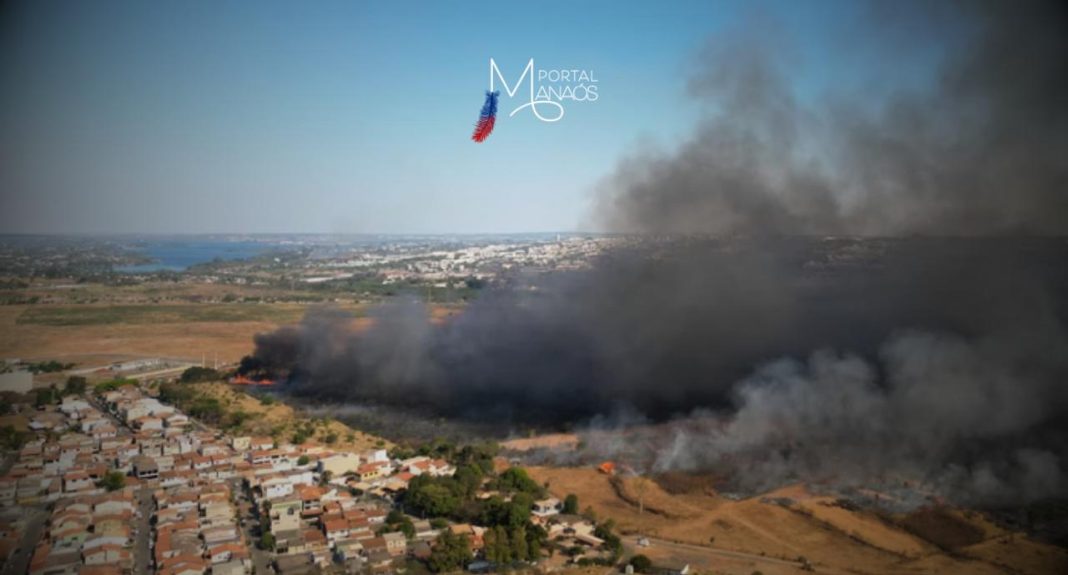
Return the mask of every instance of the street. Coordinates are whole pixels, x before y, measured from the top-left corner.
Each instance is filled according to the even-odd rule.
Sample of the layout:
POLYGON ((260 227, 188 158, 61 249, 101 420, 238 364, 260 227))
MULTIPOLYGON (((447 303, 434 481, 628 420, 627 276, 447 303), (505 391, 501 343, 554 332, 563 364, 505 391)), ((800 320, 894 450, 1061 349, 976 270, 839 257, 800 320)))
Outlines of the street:
POLYGON ((150 519, 153 512, 152 486, 144 482, 139 488, 137 498, 137 506, 139 517, 134 518, 134 528, 136 533, 131 534, 135 542, 133 556, 134 564, 133 575, 146 575, 150 572, 151 558, 151 544, 150 519))
POLYGON ((235 495, 242 530, 246 539, 253 563, 254 568, 253 575, 269 575, 271 571, 270 563, 271 557, 269 552, 262 549, 258 546, 259 536, 259 521, 254 512, 253 506, 246 493, 241 487, 240 482, 231 483, 232 491, 235 495))
POLYGON ((26 528, 19 543, 17 551, 8 559, 0 575, 23 575, 28 571, 29 563, 36 545, 43 533, 46 520, 49 516, 49 513, 41 509, 24 506, 26 522, 26 528))

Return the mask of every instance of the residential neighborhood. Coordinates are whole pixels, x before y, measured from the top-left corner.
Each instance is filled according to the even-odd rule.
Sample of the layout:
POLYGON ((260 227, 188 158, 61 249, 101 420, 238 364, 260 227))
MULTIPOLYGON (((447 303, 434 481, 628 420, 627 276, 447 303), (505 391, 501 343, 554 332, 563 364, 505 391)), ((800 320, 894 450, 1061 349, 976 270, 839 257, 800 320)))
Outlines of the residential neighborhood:
POLYGON ((591 518, 563 513, 564 503, 548 495, 517 467, 496 475, 492 455, 471 448, 347 451, 311 442, 293 444, 270 437, 236 435, 211 428, 159 398, 158 389, 129 380, 112 380, 87 389, 83 383, 47 404, 13 406, 26 416, 31 434, 10 458, 11 465, 0 479, 0 548, 6 555, 5 575, 23 553, 28 575, 226 575, 332 573, 390 573, 416 568, 426 571, 484 570, 498 564, 563 565, 612 556, 591 518), (441 560, 446 544, 460 550, 447 561, 441 560))

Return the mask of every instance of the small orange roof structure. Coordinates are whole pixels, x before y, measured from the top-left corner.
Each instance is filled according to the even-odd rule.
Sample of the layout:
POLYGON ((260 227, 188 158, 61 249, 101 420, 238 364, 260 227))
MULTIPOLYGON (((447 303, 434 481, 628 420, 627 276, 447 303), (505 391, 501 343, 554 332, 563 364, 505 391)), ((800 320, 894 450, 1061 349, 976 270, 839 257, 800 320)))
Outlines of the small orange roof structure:
POLYGON ((608 475, 614 475, 616 471, 616 464, 611 461, 605 461, 598 466, 599 471, 608 475))

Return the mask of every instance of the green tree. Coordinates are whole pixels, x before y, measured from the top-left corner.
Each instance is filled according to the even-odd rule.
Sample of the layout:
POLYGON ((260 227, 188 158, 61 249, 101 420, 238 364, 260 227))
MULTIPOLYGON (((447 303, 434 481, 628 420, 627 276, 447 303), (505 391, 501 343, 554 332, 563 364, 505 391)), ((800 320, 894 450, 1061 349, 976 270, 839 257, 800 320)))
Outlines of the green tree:
POLYGON ((118 471, 110 471, 101 478, 97 483, 98 486, 103 488, 110 492, 116 491, 124 488, 125 484, 125 475, 118 471))
POLYGON ((533 500, 532 496, 526 493, 516 493, 513 497, 508 508, 508 512, 506 522, 509 527, 513 529, 527 524, 530 518, 533 504, 533 500))
POLYGON ((483 476, 492 473, 494 469, 493 460, 499 451, 499 446, 493 442, 485 442, 483 443, 466 445, 455 454, 454 463, 459 467, 467 465, 472 465, 478 468, 483 476))
POLYGON ((483 551, 486 560, 490 562, 498 562, 497 555, 497 537, 495 528, 490 528, 485 531, 483 535, 483 551))
POLYGON ((494 528, 494 539, 495 543, 494 554, 494 561, 500 564, 507 564, 512 562, 512 551, 506 528, 502 525, 499 525, 494 528))
POLYGON ((259 540, 259 546, 261 549, 273 551, 276 545, 275 538, 273 534, 269 532, 264 532, 261 536, 259 540))
POLYGON ((622 553, 623 547, 621 538, 613 532, 615 525, 615 521, 609 518, 602 523, 596 526, 594 530, 594 535, 604 541, 604 546, 611 551, 614 557, 618 559, 618 556, 622 553))
POLYGON ((229 429, 238 429, 248 420, 252 418, 252 415, 246 412, 238 410, 228 414, 226 428, 229 429))
POLYGON ((225 410, 218 399, 211 397, 196 397, 185 409, 189 415, 210 424, 218 424, 223 418, 225 414, 225 410))
POLYGON ((540 538, 534 535, 530 535, 528 542, 528 561, 539 561, 541 554, 541 546, 542 542, 540 538))
POLYGON ((481 484, 483 475, 481 469, 475 465, 468 464, 459 467, 453 477, 461 488, 463 495, 469 498, 474 496, 481 484))
POLYGON ((444 530, 438 537, 428 562, 429 569, 437 573, 460 570, 471 558, 470 543, 466 535, 456 535, 450 530, 444 530))
POLYGON ((64 395, 81 395, 85 393, 88 384, 86 378, 81 376, 70 376, 67 380, 64 389, 64 395))
POLYGON ((501 474, 498 483, 499 487, 505 491, 516 491, 526 493, 540 497, 543 493, 543 488, 529 476, 526 470, 520 467, 511 467, 501 474))
MULTIPOLYGON (((192 388, 181 385, 171 382, 161 384, 159 391, 159 396, 160 400, 173 405, 180 406, 191 400, 195 394, 192 388)), ((100 389, 99 384, 96 388, 99 393, 100 389)))
POLYGON ((410 518, 397 509, 393 509, 388 514, 385 521, 385 527, 381 532, 401 532, 409 539, 414 538, 416 532, 413 524, 410 518))
POLYGON ((56 390, 51 387, 34 390, 35 394, 34 403, 35 407, 42 407, 56 403, 56 390))
POLYGON ((637 554, 630 559, 629 563, 637 573, 646 573, 652 568, 652 561, 646 556, 642 554, 637 554))
POLYGON ((536 561, 540 559, 541 555, 541 549, 548 544, 548 533, 543 527, 531 524, 526 527, 527 538, 528 542, 528 555, 527 559, 531 561, 536 561))
POLYGON ((514 527, 510 535, 511 547, 512 556, 517 560, 523 560, 528 558, 529 550, 526 531, 523 526, 514 527))
POLYGON ((306 455, 302 455, 298 458, 297 463, 300 467, 306 465, 310 462, 310 458, 306 455))
POLYGON ((180 381, 184 383, 190 383, 216 381, 223 379, 222 374, 215 369, 198 366, 194 366, 185 370, 180 377, 180 381))
POLYGON ((568 494, 564 499, 562 512, 565 514, 578 514, 579 510, 579 501, 577 495, 573 494, 568 494))
POLYGON ((5 425, 0 428, 0 444, 5 450, 16 451, 22 448, 32 434, 27 432, 21 432, 17 430, 11 425, 5 425))
POLYGON ((406 538, 410 540, 415 538, 416 530, 413 523, 409 517, 405 517, 400 523, 396 525, 397 530, 405 535, 406 538))
POLYGON ((34 363, 28 366, 28 370, 35 374, 42 373, 52 373, 70 369, 75 365, 72 363, 63 364, 55 360, 50 360, 50 361, 34 363))
MULTIPOLYGON (((414 492, 410 482, 406 501, 414 509, 432 517, 442 517, 451 515, 458 507, 460 503, 459 499, 445 486, 435 483, 430 483, 423 485, 417 485, 414 492)), ((417 478, 423 476, 417 476, 411 482, 415 483, 417 478)))

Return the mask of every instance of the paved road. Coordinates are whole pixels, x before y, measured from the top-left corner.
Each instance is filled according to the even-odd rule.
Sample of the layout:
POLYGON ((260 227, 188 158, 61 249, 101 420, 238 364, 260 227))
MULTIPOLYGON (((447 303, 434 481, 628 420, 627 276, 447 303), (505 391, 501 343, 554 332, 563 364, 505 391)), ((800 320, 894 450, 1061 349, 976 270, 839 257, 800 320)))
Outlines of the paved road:
POLYGON ((45 522, 50 515, 42 509, 24 507, 26 520, 26 528, 19 543, 18 551, 11 556, 4 566, 2 575, 23 575, 28 571, 29 563, 34 549, 43 534, 45 522))
POLYGON ((259 548, 257 544, 259 539, 258 532, 259 521, 254 512, 253 505, 247 494, 241 487, 240 482, 233 482, 231 486, 237 500, 238 514, 242 523, 242 527, 253 563, 254 575, 268 575, 272 573, 270 566, 271 554, 259 548))
POLYGON ((137 532, 133 535, 135 544, 134 549, 134 575, 146 575, 150 572, 151 556, 150 538, 151 540, 150 519, 153 513, 152 485, 148 483, 143 483, 138 490, 138 509, 141 516, 134 519, 134 527, 137 532))
POLYGON ((87 393, 84 397, 89 403, 108 418, 112 422, 116 429, 118 435, 123 436, 132 435, 132 431, 126 423, 120 419, 114 414, 108 410, 105 404, 97 399, 94 395, 87 393))

